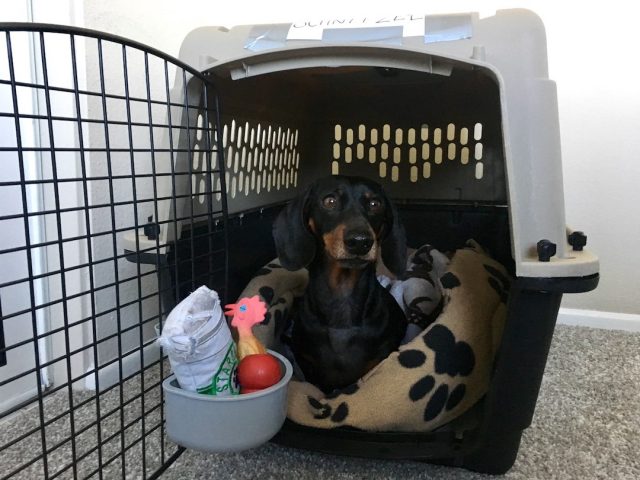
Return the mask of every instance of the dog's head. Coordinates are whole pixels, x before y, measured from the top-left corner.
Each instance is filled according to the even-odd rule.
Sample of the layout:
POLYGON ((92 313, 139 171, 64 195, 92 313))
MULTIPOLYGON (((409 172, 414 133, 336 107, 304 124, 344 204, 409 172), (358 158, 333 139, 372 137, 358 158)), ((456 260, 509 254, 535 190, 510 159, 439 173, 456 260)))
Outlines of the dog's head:
POLYGON ((284 208, 275 221, 273 234, 279 258, 286 269, 295 270, 308 266, 318 254, 324 254, 343 268, 358 269, 375 262, 379 254, 386 267, 397 275, 404 273, 406 260, 406 242, 404 230, 398 219, 397 212, 379 184, 361 177, 329 176, 316 181, 284 208))

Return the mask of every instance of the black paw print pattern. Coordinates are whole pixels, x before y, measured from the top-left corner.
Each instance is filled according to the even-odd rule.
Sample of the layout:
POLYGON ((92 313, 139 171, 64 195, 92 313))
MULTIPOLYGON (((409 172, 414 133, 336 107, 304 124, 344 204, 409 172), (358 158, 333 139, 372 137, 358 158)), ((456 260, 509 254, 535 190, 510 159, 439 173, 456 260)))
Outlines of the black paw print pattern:
MULTIPOLYGON (((475 356, 470 345, 463 341, 457 341, 450 329, 442 325, 434 325, 423 337, 425 344, 434 354, 434 368, 436 373, 445 374, 451 377, 464 377, 470 375, 475 366, 475 356)), ((440 413, 454 409, 463 399, 466 392, 466 387, 463 383, 453 386, 443 383, 436 386, 436 378, 431 375, 426 375, 413 384, 410 388, 408 394, 409 398, 415 402, 423 400, 427 395, 431 395, 425 407, 423 418, 427 422, 436 418, 440 413)), ((411 349, 402 351, 398 356, 399 363, 402 367, 411 369, 421 367, 426 362, 428 354, 421 350, 411 349)), ((451 272, 443 276, 441 280, 445 288, 454 288, 460 285, 458 278, 451 272)))
POLYGON ((461 285, 460 280, 453 274, 454 273, 448 272, 441 277, 440 278, 441 283, 444 289, 452 289, 457 287, 461 285))
POLYGON ((284 268, 280 265, 275 263, 270 263, 260 269, 255 275, 255 277, 260 276, 268 275, 269 274, 275 269, 279 269, 284 268))
POLYGON ((320 420, 329 418, 332 422, 339 423, 346 419, 349 413, 347 404, 343 402, 338 405, 335 410, 328 404, 322 402, 312 397, 308 396, 308 401, 310 405, 317 413, 314 414, 314 418, 320 420))
MULTIPOLYGON (((436 418, 443 410, 450 411, 458 405, 464 396, 466 389, 465 384, 458 384, 450 393, 448 384, 441 384, 432 395, 426 405, 423 418, 427 422, 436 418)), ((430 375, 423 378, 411 387, 409 394, 411 400, 415 402, 423 399, 426 395, 432 391, 435 386, 435 379, 430 375)))
MULTIPOLYGON (((426 375, 411 386, 408 395, 413 402, 417 402, 423 399, 435 389, 428 401, 425 407, 423 418, 426 422, 433 420, 444 410, 449 411, 456 407, 463 400, 467 387, 463 384, 459 384, 452 389, 446 384, 441 384, 436 388, 436 379, 431 375, 426 375)), ((422 350, 405 350, 399 354, 399 361, 402 366, 406 368, 417 368, 423 365, 427 359, 427 355, 422 350)))
MULTIPOLYGON (((425 398, 428 394, 432 393, 425 407, 423 418, 426 422, 433 420, 444 410, 449 411, 455 408, 462 400, 466 392, 466 386, 461 383, 450 389, 450 386, 443 383, 436 387, 436 379, 431 375, 426 375, 411 386, 408 393, 409 398, 415 403, 425 398)), ((435 357, 436 373, 445 373, 453 377, 459 374, 463 376, 468 375, 473 368, 474 359, 472 350, 470 356, 463 345, 468 345, 464 342, 453 342, 453 346, 447 339, 443 342, 441 337, 448 337, 437 331, 443 328, 453 337, 450 331, 445 327, 436 324, 430 331, 436 330, 435 336, 431 337, 425 336, 424 341, 434 351, 435 357), (458 361, 452 353, 456 351, 463 353, 464 360, 458 361)), ((420 350, 405 350, 399 354, 398 358, 401 365, 406 368, 417 368, 423 365, 427 359, 427 354, 420 350)))
POLYGON ((259 294, 268 306, 270 306, 275 294, 274 290, 271 287, 267 286, 262 286, 258 291, 259 294))
POLYGON ((485 264, 483 265, 484 269, 488 272, 490 276, 488 280, 491 287, 497 292, 502 303, 506 304, 507 303, 511 280, 507 276, 500 271, 494 267, 485 264))
MULTIPOLYGON (((346 402, 341 402, 335 409, 329 404, 310 396, 307 396, 308 403, 315 411, 314 418, 319 419, 330 419, 332 422, 337 423, 343 422, 347 417, 349 413, 349 409, 346 402)), ((357 384, 353 384, 340 390, 337 390, 326 396, 327 399, 333 399, 342 394, 351 395, 357 392, 359 388, 357 384)))
POLYGON ((267 304, 269 308, 265 315, 264 320, 260 323, 263 325, 268 325, 271 321, 273 319, 275 323, 274 328, 275 335, 279 336, 287 327, 287 323, 289 315, 289 308, 271 310, 271 307, 286 303, 285 299, 281 297, 274 301, 275 292, 270 286, 263 286, 257 291, 261 297, 267 304))
POLYGON ((435 371, 440 374, 447 374, 453 377, 458 375, 467 376, 471 373, 475 365, 475 356, 471 347, 467 342, 462 341, 456 342, 454 335, 446 326, 440 325, 436 325, 425 334, 424 339, 426 345, 435 352, 435 371))

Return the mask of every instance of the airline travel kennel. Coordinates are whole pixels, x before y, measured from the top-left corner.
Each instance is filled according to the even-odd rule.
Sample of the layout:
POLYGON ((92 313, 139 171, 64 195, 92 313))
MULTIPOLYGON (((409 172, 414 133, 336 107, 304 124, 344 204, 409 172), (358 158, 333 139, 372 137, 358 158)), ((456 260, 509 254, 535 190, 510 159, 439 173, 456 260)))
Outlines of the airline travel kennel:
POLYGON ((361 175, 380 182, 398 207, 410 245, 431 244, 446 252, 460 247, 471 237, 485 247, 514 277, 508 299, 508 317, 487 395, 465 415, 432 433, 367 432, 344 429, 314 429, 288 422, 274 440, 282 444, 339 454, 427 460, 492 473, 506 472, 515 461, 522 431, 530 425, 562 294, 592 290, 598 283, 598 259, 584 248, 586 235, 566 228, 555 84, 548 78, 544 29, 537 16, 516 9, 480 19, 475 15, 394 18, 337 20, 311 24, 250 26, 231 29, 205 26, 185 38, 179 60, 126 39, 92 31, 33 24, 0 25, 0 177, 2 239, 0 243, 0 423, 1 479, 25 475, 39 477, 158 477, 184 450, 165 438, 162 382, 170 373, 154 340, 171 307, 203 283, 218 292, 225 303, 232 303, 258 269, 276 256, 270 229, 279 209, 314 179, 329 174, 361 175), (418 22, 421 33, 410 32, 410 22, 418 22))

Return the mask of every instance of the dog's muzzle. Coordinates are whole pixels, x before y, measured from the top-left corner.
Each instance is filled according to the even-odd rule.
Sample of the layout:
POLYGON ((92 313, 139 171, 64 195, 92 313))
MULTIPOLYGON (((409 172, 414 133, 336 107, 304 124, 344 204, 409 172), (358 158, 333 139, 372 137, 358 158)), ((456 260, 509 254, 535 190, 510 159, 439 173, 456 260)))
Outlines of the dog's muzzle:
POLYGON ((357 231, 346 232, 344 239, 345 249, 350 255, 359 256, 364 256, 368 254, 372 247, 375 240, 369 232, 357 231))

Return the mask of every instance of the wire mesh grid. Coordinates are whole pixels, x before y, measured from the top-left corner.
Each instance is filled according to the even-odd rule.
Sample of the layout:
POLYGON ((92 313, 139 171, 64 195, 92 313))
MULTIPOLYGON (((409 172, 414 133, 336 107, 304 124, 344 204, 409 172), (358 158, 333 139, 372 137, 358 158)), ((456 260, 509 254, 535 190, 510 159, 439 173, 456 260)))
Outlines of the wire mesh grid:
POLYGON ((227 212, 216 93, 206 77, 162 53, 127 40, 86 30, 31 24, 0 24, 0 337, 0 478, 155 478, 183 451, 165 438, 161 381, 171 373, 154 341, 164 319, 175 302, 202 283, 216 288, 224 299, 227 272, 226 233, 227 212))

